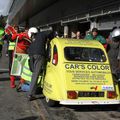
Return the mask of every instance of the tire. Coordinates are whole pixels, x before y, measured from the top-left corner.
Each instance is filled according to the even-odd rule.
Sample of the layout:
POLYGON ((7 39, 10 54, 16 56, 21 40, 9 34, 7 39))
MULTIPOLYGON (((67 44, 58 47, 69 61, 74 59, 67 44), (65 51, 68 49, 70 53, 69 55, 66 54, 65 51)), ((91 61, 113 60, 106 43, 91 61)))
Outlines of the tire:
POLYGON ((49 107, 55 107, 57 105, 57 101, 52 100, 46 97, 45 98, 46 102, 49 107))

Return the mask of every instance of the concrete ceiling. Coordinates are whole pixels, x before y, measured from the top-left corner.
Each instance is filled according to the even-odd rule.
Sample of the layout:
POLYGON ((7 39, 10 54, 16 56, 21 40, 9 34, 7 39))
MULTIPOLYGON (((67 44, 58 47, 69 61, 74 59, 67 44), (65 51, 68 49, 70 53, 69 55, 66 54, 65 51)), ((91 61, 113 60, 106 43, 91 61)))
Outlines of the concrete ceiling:
POLYGON ((103 10, 104 11, 108 11, 114 9, 115 9, 118 7, 120 7, 120 0, 106 0, 108 1, 102 0, 21 0, 14 0, 14 4, 11 9, 8 19, 9 19, 9 23, 24 23, 22 22, 27 21, 30 19, 34 25, 37 24, 46 24, 50 22, 54 22, 57 20, 61 20, 65 18, 67 18, 67 19, 73 16, 74 17, 79 16, 84 14, 85 16, 88 11, 91 15, 91 13, 94 14, 99 13, 103 10))
POLYGON ((21 0, 23 1, 19 0, 14 0, 10 13, 9 18, 8 16, 9 22, 9 23, 16 22, 20 23, 30 18, 36 14, 44 9, 45 9, 51 5, 52 4, 56 2, 57 1, 59 0, 21 0))

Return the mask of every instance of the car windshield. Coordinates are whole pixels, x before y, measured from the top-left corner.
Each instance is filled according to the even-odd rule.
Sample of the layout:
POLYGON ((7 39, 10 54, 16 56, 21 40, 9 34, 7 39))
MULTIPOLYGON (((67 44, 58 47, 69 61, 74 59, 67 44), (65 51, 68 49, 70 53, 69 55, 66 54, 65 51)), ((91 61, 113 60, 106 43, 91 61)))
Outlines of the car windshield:
POLYGON ((64 54, 66 59, 70 61, 84 61, 99 62, 105 62, 106 60, 106 58, 104 52, 100 49, 96 48, 92 48, 80 47, 65 47, 64 50, 64 54))

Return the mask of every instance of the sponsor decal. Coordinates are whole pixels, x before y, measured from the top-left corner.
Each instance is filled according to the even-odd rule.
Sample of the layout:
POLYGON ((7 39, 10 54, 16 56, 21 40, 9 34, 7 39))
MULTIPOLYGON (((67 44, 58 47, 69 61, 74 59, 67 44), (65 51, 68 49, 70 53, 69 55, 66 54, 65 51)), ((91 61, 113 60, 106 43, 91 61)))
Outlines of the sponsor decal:
POLYGON ((91 87, 90 88, 90 89, 94 89, 96 91, 98 88, 98 86, 93 86, 91 87))
POLYGON ((74 69, 83 70, 105 70, 109 71, 110 70, 110 66, 108 65, 102 65, 88 64, 89 65, 81 64, 65 64, 65 69, 69 69, 74 70, 74 69))
POLYGON ((113 91, 114 89, 113 85, 103 85, 102 87, 102 91, 103 90, 113 91))

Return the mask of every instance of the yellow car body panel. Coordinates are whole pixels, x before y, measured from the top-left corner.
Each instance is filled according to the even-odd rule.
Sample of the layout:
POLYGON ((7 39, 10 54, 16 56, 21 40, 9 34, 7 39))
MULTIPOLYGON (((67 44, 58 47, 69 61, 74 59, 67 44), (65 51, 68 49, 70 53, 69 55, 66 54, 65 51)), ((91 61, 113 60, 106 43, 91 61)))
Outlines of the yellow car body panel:
MULTIPOLYGON (((62 104, 70 104, 74 105, 85 104, 119 104, 120 102, 120 98, 118 84, 115 84, 112 77, 111 71, 107 54, 102 44, 97 41, 93 40, 88 41, 86 40, 66 39, 59 38, 55 38, 50 42, 49 57, 50 55, 49 60, 47 63, 46 70, 46 74, 43 83, 43 92, 46 97, 52 100, 59 101, 61 105, 62 104), (69 53, 65 52, 65 48, 73 48, 71 47, 78 48, 82 48, 99 49, 104 53, 103 60, 104 61, 92 61, 92 59, 88 61, 80 60, 68 60, 65 55, 69 53), (75 91, 77 94, 77 98, 73 99, 68 98, 67 92, 69 91, 75 91), (54 47, 58 48, 57 49, 58 59, 58 63, 53 65, 54 61, 54 47), (112 98, 107 98, 107 95, 108 91, 115 91, 116 95, 116 97, 112 98)), ((94 55, 98 55, 97 52, 96 54, 92 54, 94 55)))

